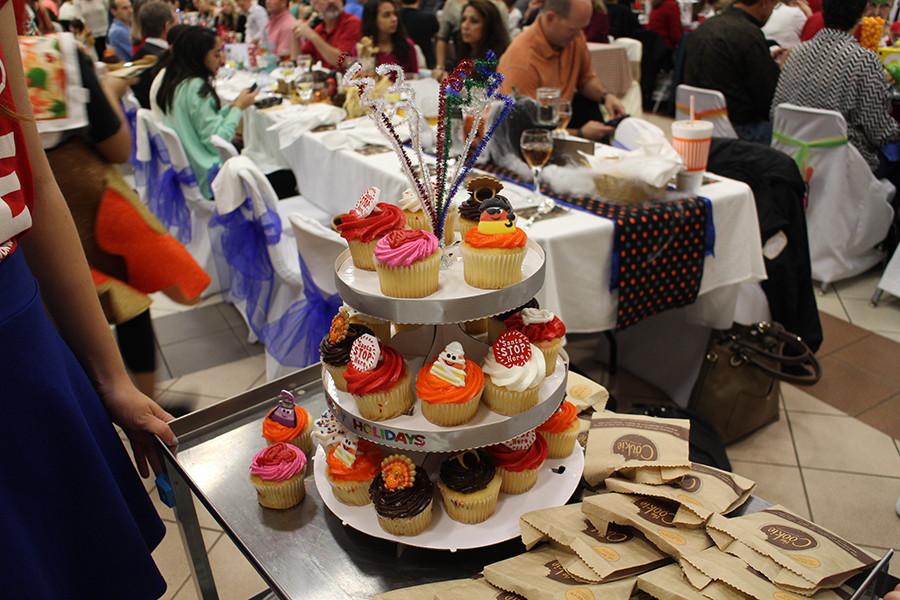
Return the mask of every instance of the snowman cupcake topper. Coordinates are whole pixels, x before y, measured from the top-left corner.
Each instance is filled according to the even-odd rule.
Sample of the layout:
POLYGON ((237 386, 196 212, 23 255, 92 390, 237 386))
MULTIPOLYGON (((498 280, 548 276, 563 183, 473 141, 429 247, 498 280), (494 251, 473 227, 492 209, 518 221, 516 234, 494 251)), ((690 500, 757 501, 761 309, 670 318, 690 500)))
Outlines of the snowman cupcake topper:
POLYGON ((437 378, 456 387, 464 387, 466 381, 465 358, 463 346, 458 342, 454 341, 447 345, 435 360, 430 369, 430 373, 437 378))
POLYGON ((292 428, 296 427, 297 423, 297 417, 293 393, 287 390, 282 390, 279 397, 278 404, 269 414, 268 418, 277 423, 285 427, 292 428))

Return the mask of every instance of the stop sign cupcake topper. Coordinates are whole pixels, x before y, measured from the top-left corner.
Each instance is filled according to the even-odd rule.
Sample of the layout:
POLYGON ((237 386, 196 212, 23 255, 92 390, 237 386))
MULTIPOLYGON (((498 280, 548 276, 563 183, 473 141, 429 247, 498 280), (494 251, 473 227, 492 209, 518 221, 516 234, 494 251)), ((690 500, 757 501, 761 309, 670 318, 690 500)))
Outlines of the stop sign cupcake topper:
POLYGON ((368 188, 364 194, 358 199, 356 206, 350 211, 360 218, 367 217, 374 209, 378 201, 380 194, 380 189, 374 186, 368 188))
POLYGON ((521 366, 525 364, 530 360, 532 353, 531 344, 527 337, 519 331, 513 330, 508 330, 497 338, 492 347, 493 355, 496 362, 508 368, 515 366, 521 366))
POLYGON ((351 364, 357 371, 366 372, 370 371, 376 367, 380 358, 380 347, 378 339, 373 334, 364 334, 355 340, 351 346, 350 355, 350 360, 351 364))
POLYGON ((514 451, 524 451, 531 447, 536 442, 536 434, 534 430, 530 430, 503 443, 504 446, 514 451))

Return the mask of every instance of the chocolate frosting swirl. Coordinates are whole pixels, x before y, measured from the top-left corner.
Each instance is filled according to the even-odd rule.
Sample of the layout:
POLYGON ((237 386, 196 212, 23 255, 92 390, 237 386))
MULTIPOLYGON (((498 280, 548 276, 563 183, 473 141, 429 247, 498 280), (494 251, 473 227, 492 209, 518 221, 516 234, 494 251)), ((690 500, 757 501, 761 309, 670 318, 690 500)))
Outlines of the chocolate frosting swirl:
POLYGON ((540 307, 538 301, 534 298, 533 298, 525 304, 508 312, 499 314, 492 317, 492 318, 500 321, 504 321, 514 314, 521 311, 525 308, 530 308, 539 309, 540 307))
POLYGON ((320 345, 320 353, 322 361, 333 366, 342 366, 348 364, 351 346, 356 339, 365 334, 374 334, 367 326, 359 324, 353 323, 349 325, 346 337, 340 342, 333 344, 329 341, 328 334, 324 337, 320 345))
POLYGON ((378 515, 387 518, 409 518, 417 515, 424 511, 433 498, 433 485, 424 469, 417 466, 413 486, 402 490, 392 491, 385 488, 382 473, 378 474, 371 483, 369 490, 369 494, 378 515))
POLYGON ((472 493, 486 488, 495 476, 496 470, 493 460, 486 451, 481 449, 476 451, 477 457, 471 452, 466 452, 461 455, 447 459, 441 464, 440 475, 441 480, 448 488, 461 493, 472 493))
POLYGON ((470 196, 467 200, 462 203, 459 208, 460 217, 468 220, 478 222, 480 219, 480 214, 481 202, 470 196))

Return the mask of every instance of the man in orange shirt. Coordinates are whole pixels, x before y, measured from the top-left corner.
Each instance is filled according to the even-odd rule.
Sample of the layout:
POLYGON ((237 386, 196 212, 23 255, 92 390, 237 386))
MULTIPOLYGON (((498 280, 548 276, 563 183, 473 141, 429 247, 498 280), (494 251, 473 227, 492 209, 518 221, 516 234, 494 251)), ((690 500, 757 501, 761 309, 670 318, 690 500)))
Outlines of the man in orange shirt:
MULTIPOLYGON (((538 87, 555 87, 561 89, 561 99, 571 101, 577 92, 589 100, 605 106, 611 118, 625 115, 624 107, 619 99, 606 91, 593 69, 585 38, 582 31, 591 19, 593 8, 591 0, 545 0, 542 11, 535 23, 516 37, 501 58, 497 69, 505 76, 502 89, 505 94, 514 91, 521 95, 535 97, 538 87)), ((575 133, 580 137, 598 141, 613 133, 613 128, 595 120, 587 120, 575 133)), ((573 122, 578 123, 578 115, 573 115, 573 122)))

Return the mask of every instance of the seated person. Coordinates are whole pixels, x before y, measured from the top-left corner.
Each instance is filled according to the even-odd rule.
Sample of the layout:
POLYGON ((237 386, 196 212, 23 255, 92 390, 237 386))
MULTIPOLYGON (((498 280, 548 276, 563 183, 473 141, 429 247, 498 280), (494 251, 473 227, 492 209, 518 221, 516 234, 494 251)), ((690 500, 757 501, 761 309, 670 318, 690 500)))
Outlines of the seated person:
POLYGON ((161 58, 169 47, 166 37, 169 31, 175 24, 175 15, 169 3, 158 0, 152 0, 141 6, 138 16, 141 32, 145 37, 144 42, 133 56, 135 60, 151 55, 157 57, 158 61, 154 68, 145 71, 139 75, 137 83, 132 86, 132 90, 142 108, 150 108, 150 88, 154 78, 161 68, 161 58))
POLYGON ((362 35, 371 38, 377 50, 376 57, 376 66, 383 64, 396 64, 402 67, 407 76, 414 76, 418 74, 418 60, 414 43, 407 35, 405 28, 398 15, 398 7, 394 0, 368 0, 364 7, 362 23, 362 35))
POLYGON ((110 11, 114 18, 110 26, 107 38, 108 44, 113 50, 118 60, 123 61, 131 60, 132 54, 132 48, 131 29, 133 16, 132 7, 130 0, 113 0, 110 6, 110 11))
POLYGON ((433 68, 435 64, 435 59, 433 38, 439 27, 437 17, 432 13, 421 10, 419 0, 402 0, 402 6, 400 10, 400 18, 411 39, 419 46, 425 56, 426 64, 429 69, 433 68))
POLYGON ((489 0, 470 0, 463 9, 459 35, 455 44, 459 60, 464 59, 482 59, 490 49, 498 57, 503 55, 510 43, 508 32, 504 26, 499 12, 494 3, 489 0))
POLYGON ((235 1, 236 0, 223 0, 221 4, 221 10, 216 20, 216 27, 226 32, 234 32, 241 35, 245 34, 246 22, 246 16, 242 14, 235 1))
POLYGON ((811 40, 800 45, 792 51, 778 81, 771 107, 772 115, 779 103, 790 103, 807 107, 831 110, 841 113, 846 121, 849 140, 875 171, 879 168, 879 149, 888 142, 897 139, 900 134, 900 127, 891 114, 891 97, 889 84, 885 81, 883 68, 877 55, 863 48, 857 43, 852 34, 862 17, 866 4, 866 0, 823 0, 823 12, 825 27, 811 40))
POLYGON ((171 59, 166 66, 156 99, 162 114, 163 123, 177 132, 201 191, 206 198, 212 199, 209 178, 209 174, 214 165, 220 165, 220 155, 210 140, 214 134, 226 140, 232 140, 243 110, 252 104, 258 92, 245 90, 230 104, 223 107, 212 84, 215 74, 224 62, 223 44, 213 31, 199 26, 191 26, 180 32, 173 42, 171 59))
POLYGON ((255 0, 237 0, 238 7, 245 18, 244 42, 249 43, 262 43, 266 41, 266 28, 268 21, 268 16, 266 10, 255 0))
POLYGON ((313 0, 312 5, 322 22, 312 27, 315 16, 297 21, 293 29, 295 36, 302 39, 300 54, 310 54, 313 58, 313 62, 321 60, 326 68, 345 68, 343 57, 356 55, 356 46, 361 37, 361 22, 359 18, 345 12, 343 0, 313 0))
POLYGON ((284 60, 292 58, 295 54, 293 30, 296 21, 290 12, 287 0, 266 0, 266 7, 268 14, 268 22, 266 28, 267 35, 272 52, 280 59, 284 60))
POLYGON ((681 39, 683 32, 683 28, 681 22, 681 12, 678 3, 674 0, 653 0, 651 5, 652 7, 647 26, 648 30, 657 33, 665 43, 669 49, 675 49, 678 45, 681 39))
MULTIPOLYGON (((739 0, 723 12, 705 21, 688 37, 686 50, 684 84, 720 91, 726 98, 729 118, 740 138, 749 141, 769 144, 771 136, 770 107, 780 72, 779 64, 773 57, 761 29, 779 0, 739 0)), ((782 50, 775 55, 780 60, 786 59, 786 50, 782 50)))
MULTIPOLYGON (((447 69, 452 70, 455 66, 459 59, 450 53, 450 43, 459 35, 462 17, 462 12, 468 0, 446 0, 439 14, 439 29, 435 46, 436 56, 436 66, 433 73, 434 77, 439 80, 443 79, 447 69)), ((499 12, 504 28, 508 27, 508 9, 506 3, 502 0, 491 0, 499 12)))
POLYGON ((542 10, 535 23, 516 37, 499 61, 498 69, 505 77, 501 88, 505 94, 515 90, 521 95, 535 97, 538 87, 555 87, 560 89, 562 100, 572 101, 577 93, 591 103, 595 116, 577 110, 577 103, 573 102, 572 126, 576 128, 575 135, 597 141, 604 139, 612 133, 613 128, 602 123, 596 103, 603 104, 612 119, 626 114, 620 100, 605 90, 593 67, 582 30, 590 21, 593 10, 591 0, 545 0, 542 10))
POLYGON ((609 29, 610 31, 609 17, 604 0, 593 0, 593 11, 591 20, 587 27, 585 27, 584 32, 587 41, 597 43, 609 43, 609 29))

